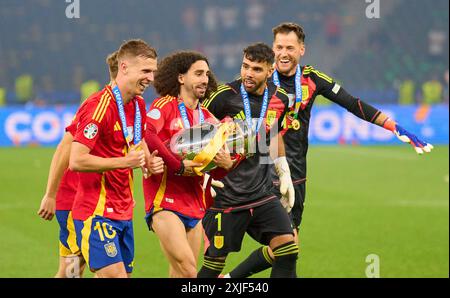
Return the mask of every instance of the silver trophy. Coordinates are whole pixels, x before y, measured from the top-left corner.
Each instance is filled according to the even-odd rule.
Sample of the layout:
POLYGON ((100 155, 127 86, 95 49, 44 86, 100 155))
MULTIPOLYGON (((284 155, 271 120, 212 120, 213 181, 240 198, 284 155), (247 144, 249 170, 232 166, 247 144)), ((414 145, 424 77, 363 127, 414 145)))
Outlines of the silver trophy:
POLYGON ((256 136, 253 130, 248 126, 247 122, 240 120, 222 122, 217 124, 205 123, 180 131, 171 138, 170 147, 172 151, 183 159, 194 160, 201 160, 205 165, 200 172, 207 172, 217 167, 212 160, 217 153, 221 148, 225 148, 229 151, 231 155, 238 154, 248 157, 255 153, 256 143, 256 136))

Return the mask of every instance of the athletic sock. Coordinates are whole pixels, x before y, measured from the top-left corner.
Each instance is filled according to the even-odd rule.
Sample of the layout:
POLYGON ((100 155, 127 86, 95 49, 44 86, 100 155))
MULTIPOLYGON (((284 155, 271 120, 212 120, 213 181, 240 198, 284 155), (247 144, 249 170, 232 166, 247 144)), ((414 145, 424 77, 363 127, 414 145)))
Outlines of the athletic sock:
POLYGON ((269 254, 267 245, 259 248, 254 251, 242 262, 234 269, 229 273, 232 278, 246 278, 252 275, 260 272, 272 267, 272 263, 273 261, 269 254))
POLYGON ((225 266, 225 260, 216 259, 209 257, 205 256, 204 259, 203 265, 199 272, 198 273, 197 277, 200 278, 218 278, 225 266))
POLYGON ((291 241, 282 245, 278 247, 273 250, 274 259, 272 267, 271 278, 293 278, 296 274, 296 262, 299 250, 295 242, 291 241))

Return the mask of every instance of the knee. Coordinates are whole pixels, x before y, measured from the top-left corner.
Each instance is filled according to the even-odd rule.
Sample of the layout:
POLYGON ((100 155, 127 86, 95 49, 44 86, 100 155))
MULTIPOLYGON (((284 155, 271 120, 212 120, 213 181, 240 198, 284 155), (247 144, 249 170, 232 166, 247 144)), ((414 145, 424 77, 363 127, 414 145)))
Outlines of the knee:
POLYGON ((276 248, 292 242, 295 242, 294 234, 285 234, 277 236, 276 236, 271 239, 269 245, 269 246, 273 252, 276 248))
POLYGON ((275 248, 274 248, 272 252, 275 260, 284 260, 281 262, 286 263, 295 263, 298 257, 299 251, 298 245, 293 241, 292 241, 285 243, 275 248))
POLYGON ((196 278, 197 276, 197 269, 195 260, 194 260, 190 258, 187 258, 183 260, 177 262, 177 266, 176 266, 179 270, 181 276, 185 278, 196 278))

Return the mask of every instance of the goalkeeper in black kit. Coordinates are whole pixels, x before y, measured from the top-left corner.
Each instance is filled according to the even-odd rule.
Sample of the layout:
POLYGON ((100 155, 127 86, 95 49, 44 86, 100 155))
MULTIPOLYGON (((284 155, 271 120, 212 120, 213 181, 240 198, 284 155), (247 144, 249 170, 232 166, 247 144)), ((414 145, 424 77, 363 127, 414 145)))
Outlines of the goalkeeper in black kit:
POLYGON ((245 121, 252 131, 257 132, 256 149, 253 156, 236 161, 235 169, 222 180, 224 188, 216 188, 217 194, 212 205, 207 211, 202 221, 206 236, 204 262, 198 274, 199 278, 218 277, 225 266, 225 262, 229 253, 240 251, 245 232, 260 243, 270 247, 274 257, 271 277, 296 277, 296 262, 298 250, 290 220, 285 208, 291 208, 294 201, 294 190, 285 156, 284 144, 280 133, 283 119, 288 109, 289 100, 286 92, 272 83, 266 82, 273 72, 274 54, 270 47, 262 43, 258 43, 245 47, 241 69, 241 79, 218 87, 218 91, 203 102, 204 106, 220 120, 228 117, 245 121), (283 187, 280 194, 273 184, 271 174, 275 167, 283 187), (271 163, 273 158, 275 166, 271 163))
MULTIPOLYGON (((356 116, 366 121, 382 127, 393 132, 402 142, 410 143, 418 154, 428 153, 432 150, 433 146, 419 139, 413 134, 409 132, 381 111, 357 98, 353 97, 330 77, 311 66, 300 66, 300 59, 305 53, 305 34, 301 26, 294 23, 282 23, 273 29, 273 49, 275 53, 275 70, 272 76, 272 82, 287 91, 290 101, 289 110, 283 122, 285 150, 295 191, 295 201, 290 213, 295 235, 296 243, 298 244, 298 233, 302 218, 305 199, 305 183, 307 179, 306 170, 306 157, 308 149, 308 134, 311 111, 316 96, 320 95, 343 107, 356 116)), ((223 277, 244 278, 271 267, 273 260, 273 255, 269 247, 264 246, 255 251, 237 267, 223 277)), ((277 175, 274 175, 274 184, 279 185, 277 175)))

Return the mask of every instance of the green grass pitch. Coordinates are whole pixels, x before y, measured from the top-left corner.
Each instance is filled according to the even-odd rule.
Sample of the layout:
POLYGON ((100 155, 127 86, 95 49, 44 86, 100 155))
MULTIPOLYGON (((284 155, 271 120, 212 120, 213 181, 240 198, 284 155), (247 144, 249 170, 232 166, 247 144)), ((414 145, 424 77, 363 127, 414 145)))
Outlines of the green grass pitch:
MULTIPOLYGON (((431 154, 418 157, 410 146, 380 147, 353 147, 331 146, 327 147, 311 147, 308 159, 308 171, 307 196, 303 222, 300 230, 301 250, 297 273, 302 277, 365 277, 367 255, 374 254, 379 256, 381 277, 449 277, 449 146, 437 146, 431 154)), ((44 190, 53 148, 0 148, 0 236, 0 251, 1 277, 52 277, 57 270, 58 254, 58 225, 56 219, 51 222, 45 222, 36 215, 44 190)), ((168 277, 168 265, 160 249, 156 236, 148 231, 144 222, 143 200, 140 174, 136 172, 135 181, 137 205, 135 211, 135 277, 168 277)), ((225 272, 229 271, 259 245, 248 237, 244 240, 242 252, 229 255, 225 272)), ((268 277, 270 273, 268 269, 256 277, 268 277)))

